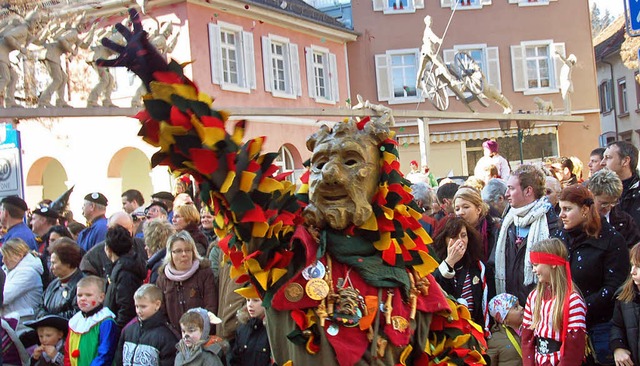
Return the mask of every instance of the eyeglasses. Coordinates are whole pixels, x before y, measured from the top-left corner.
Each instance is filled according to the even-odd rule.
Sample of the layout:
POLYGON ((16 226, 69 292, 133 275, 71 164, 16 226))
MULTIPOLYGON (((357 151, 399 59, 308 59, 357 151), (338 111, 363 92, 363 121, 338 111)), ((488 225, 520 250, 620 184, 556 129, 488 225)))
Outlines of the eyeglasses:
POLYGON ((170 251, 175 255, 188 254, 192 253, 192 249, 178 249, 170 251))
POLYGON ((603 208, 609 208, 614 206, 618 204, 618 200, 611 202, 599 202, 599 205, 603 208))

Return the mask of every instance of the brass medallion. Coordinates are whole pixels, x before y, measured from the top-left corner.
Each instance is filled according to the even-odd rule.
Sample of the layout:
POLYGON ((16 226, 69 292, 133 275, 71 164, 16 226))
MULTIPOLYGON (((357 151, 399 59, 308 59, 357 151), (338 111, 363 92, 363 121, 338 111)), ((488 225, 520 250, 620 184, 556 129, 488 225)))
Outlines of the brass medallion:
POLYGON ((297 302, 301 300, 303 296, 304 292, 302 286, 299 284, 294 282, 289 284, 285 287, 284 294, 286 299, 291 302, 297 302))
POLYGON ((313 278, 307 282, 305 289, 307 296, 314 300, 321 300, 325 298, 328 294, 330 290, 328 284, 324 280, 317 278, 313 278))

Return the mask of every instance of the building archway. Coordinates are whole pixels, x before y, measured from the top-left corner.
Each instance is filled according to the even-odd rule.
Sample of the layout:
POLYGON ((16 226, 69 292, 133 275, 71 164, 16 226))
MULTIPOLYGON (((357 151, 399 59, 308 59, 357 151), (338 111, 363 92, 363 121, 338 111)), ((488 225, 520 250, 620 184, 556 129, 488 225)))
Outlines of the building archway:
POLYGON ((302 173, 304 169, 302 163, 300 154, 295 146, 291 144, 287 143, 280 147, 278 152, 278 156, 273 163, 280 168, 278 173, 283 173, 293 171, 293 174, 288 177, 287 179, 295 183, 302 173))
POLYGON ((150 160, 147 157, 141 150, 131 147, 126 147, 116 152, 109 163, 107 174, 111 187, 118 187, 120 193, 130 189, 138 189, 143 195, 143 197, 149 197, 153 192, 153 187, 150 174, 151 170, 150 160))
POLYGON ((64 167, 57 159, 50 157, 44 157, 35 161, 30 167, 26 177, 25 195, 26 200, 30 207, 34 206, 43 199, 49 199, 54 200, 66 191, 68 188, 66 183, 68 179, 67 173, 64 167))

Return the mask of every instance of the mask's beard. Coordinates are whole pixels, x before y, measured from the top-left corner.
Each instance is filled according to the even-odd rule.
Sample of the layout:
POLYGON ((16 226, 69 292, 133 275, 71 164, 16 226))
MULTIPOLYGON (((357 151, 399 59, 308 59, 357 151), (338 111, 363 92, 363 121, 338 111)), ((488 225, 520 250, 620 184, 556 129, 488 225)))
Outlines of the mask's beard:
POLYGON ((305 209, 303 215, 307 224, 320 228, 327 226, 333 229, 340 230, 344 229, 351 224, 360 226, 366 222, 372 214, 372 209, 370 204, 365 201, 358 204, 351 201, 347 204, 339 206, 319 207, 311 203, 305 209))

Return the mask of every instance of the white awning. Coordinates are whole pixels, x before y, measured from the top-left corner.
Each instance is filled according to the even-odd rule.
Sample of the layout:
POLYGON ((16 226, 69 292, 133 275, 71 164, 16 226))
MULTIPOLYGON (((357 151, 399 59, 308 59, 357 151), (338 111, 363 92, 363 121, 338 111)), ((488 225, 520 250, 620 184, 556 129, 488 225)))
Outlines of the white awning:
MULTIPOLYGON (((457 132, 437 133, 431 133, 429 137, 431 143, 451 142, 456 141, 462 141, 478 139, 493 139, 507 137, 500 129, 493 129, 491 130, 461 131, 457 132)), ((398 142, 400 146, 415 144, 419 144, 420 138, 418 134, 412 134, 408 135, 398 135, 398 142)), ((533 135, 554 134, 557 130, 556 126, 542 126, 540 127, 536 127, 531 130, 526 132, 527 135, 533 135)), ((515 135, 517 130, 513 128, 510 134, 515 135)))

